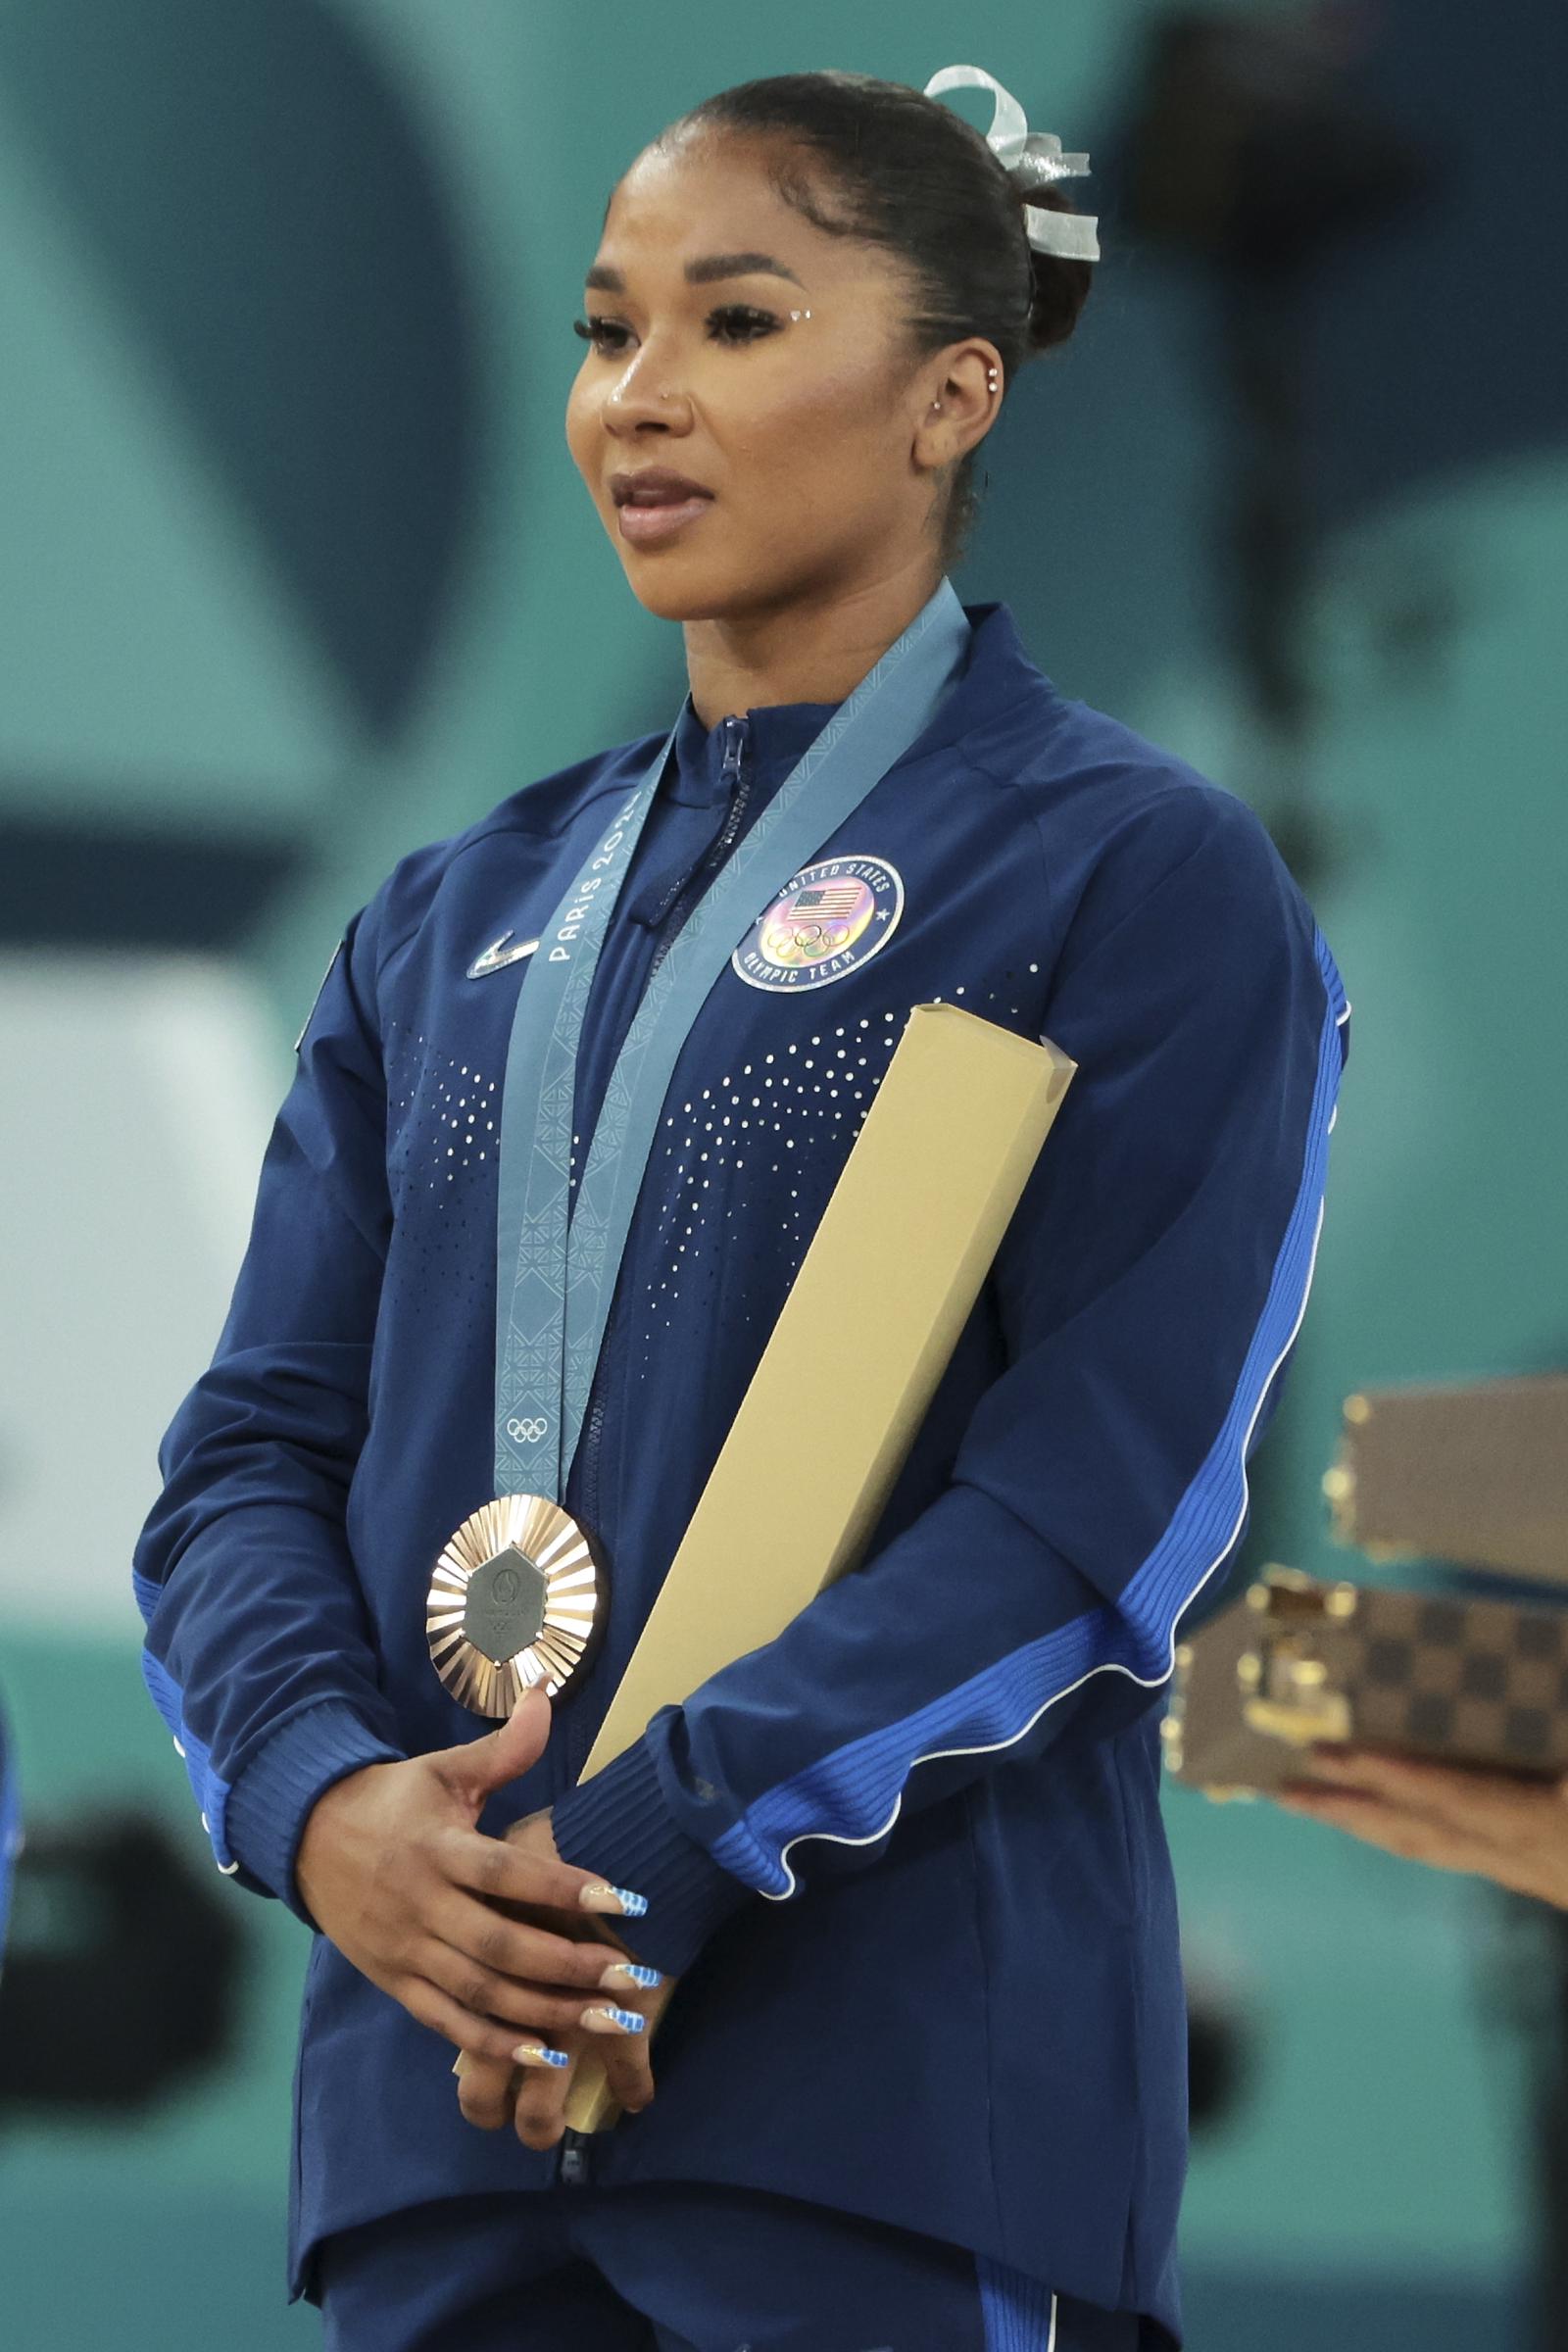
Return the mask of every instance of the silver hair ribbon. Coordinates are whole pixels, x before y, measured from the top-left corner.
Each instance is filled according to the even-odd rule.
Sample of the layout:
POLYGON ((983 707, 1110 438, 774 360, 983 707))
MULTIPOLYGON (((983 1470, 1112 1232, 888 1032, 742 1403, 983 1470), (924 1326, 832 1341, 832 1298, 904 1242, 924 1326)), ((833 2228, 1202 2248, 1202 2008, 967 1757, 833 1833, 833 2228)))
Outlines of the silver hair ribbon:
MULTIPOLYGON (((988 72, 975 66, 956 65, 939 71, 925 85, 924 94, 930 98, 962 86, 991 90, 995 100, 993 119, 986 140, 1020 191, 1065 177, 1089 174, 1088 154, 1064 154, 1056 134, 1029 131, 1024 109, 988 72)), ((1092 262, 1100 260, 1096 217, 1062 213, 1026 203, 1023 209, 1027 239, 1033 249, 1068 259, 1092 262)))

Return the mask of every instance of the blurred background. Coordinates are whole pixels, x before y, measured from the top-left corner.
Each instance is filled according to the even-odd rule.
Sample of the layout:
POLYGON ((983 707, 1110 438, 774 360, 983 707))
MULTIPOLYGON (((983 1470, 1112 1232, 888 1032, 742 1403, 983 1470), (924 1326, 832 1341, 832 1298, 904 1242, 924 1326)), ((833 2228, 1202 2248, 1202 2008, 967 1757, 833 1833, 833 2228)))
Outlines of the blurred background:
MULTIPOLYGON (((289 2088, 305 1931, 219 1878, 140 1675, 128 1557, 157 1487, 156 1443, 218 1338, 293 1043, 345 921, 407 849, 463 828, 530 777, 669 720, 686 686, 679 632, 637 607, 566 454, 561 418, 582 349, 570 329, 612 178, 668 119, 729 81, 832 64, 920 84, 955 59, 982 64, 1093 164, 1104 260, 1074 342, 1019 378, 988 446, 990 490, 958 592, 1008 604, 1039 665, 1253 803, 1308 892, 1355 1012, 1313 1298, 1283 1403, 1256 1464, 1248 1557, 1342 1575, 1320 1482, 1352 1388, 1544 1369, 1568 1362, 1564 946, 1568 345, 1560 106, 1568 29, 1558 0, 1494 0, 1484 19, 1432 1, 1189 9, 1151 0, 915 0, 583 10, 543 0, 0 0, 0 1686, 27 1830, 0 2004, 0 2280, 9 2341, 257 2352, 314 2340, 317 2315, 282 2302, 289 2088)), ((1218 1807, 1174 1788, 1168 1802, 1200 2024, 1200 2114, 1183 2240, 1195 2352, 1442 2352, 1558 2342, 1537 2305, 1563 2222, 1543 2182, 1564 1963, 1544 1914, 1256 1805, 1218 1807)))

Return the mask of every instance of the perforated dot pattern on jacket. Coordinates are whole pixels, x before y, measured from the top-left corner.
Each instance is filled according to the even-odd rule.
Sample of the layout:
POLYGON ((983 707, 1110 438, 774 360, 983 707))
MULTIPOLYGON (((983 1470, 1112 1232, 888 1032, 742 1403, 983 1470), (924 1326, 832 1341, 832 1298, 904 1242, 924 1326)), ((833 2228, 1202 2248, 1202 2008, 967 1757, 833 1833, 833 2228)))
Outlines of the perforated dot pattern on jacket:
POLYGON ((386 1024, 388 1109, 387 1167, 402 1243, 411 1255, 413 1273, 493 1297, 496 1189, 501 1112, 499 1080, 463 1057, 443 1052, 428 1035, 393 1019, 386 1024))
MULTIPOLYGON (((662 1335, 677 1327, 691 1307, 768 1326, 797 1271, 908 1017, 906 1004, 826 1022, 822 1007, 799 1004, 799 1033, 749 1048, 708 1084, 670 1101, 654 1139, 644 1185, 644 1211, 655 1220, 651 1246, 640 1238, 640 1253, 654 1261, 641 1302, 640 1377, 656 1369, 662 1335)), ((440 1046, 429 1034, 394 1019, 386 1023, 389 1185, 410 1273, 477 1301, 494 1296, 495 1207, 501 1121, 501 1078, 440 1046)), ((1001 990, 958 982, 945 999, 1001 1021, 1018 1020, 1029 980, 1009 971, 1001 990)), ((579 1174, 580 1139, 574 1137, 572 1184, 579 1174)))
MULTIPOLYGON (((754 1051, 706 1085, 669 1102, 651 1154, 646 1194, 659 1201, 653 1269, 643 1285, 639 1378, 657 1378, 663 1336, 688 1322, 694 1304, 708 1317, 772 1320, 804 1256, 906 1022, 907 1005, 827 1023, 817 1006, 810 1030, 754 1051)), ((967 981, 953 989, 952 1001, 1004 1023, 1023 1010, 1008 986, 972 995, 967 981)))

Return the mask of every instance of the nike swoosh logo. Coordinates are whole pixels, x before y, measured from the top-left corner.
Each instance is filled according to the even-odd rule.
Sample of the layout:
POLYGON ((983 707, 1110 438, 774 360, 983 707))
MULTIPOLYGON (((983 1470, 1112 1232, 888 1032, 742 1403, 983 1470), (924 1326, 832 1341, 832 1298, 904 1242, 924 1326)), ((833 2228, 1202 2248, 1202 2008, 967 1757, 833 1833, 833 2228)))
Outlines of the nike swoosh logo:
POLYGON ((538 938, 527 940, 508 949, 505 943, 514 937, 510 928, 481 953, 467 968, 467 976, 475 978, 497 971, 533 953, 539 945, 538 938))

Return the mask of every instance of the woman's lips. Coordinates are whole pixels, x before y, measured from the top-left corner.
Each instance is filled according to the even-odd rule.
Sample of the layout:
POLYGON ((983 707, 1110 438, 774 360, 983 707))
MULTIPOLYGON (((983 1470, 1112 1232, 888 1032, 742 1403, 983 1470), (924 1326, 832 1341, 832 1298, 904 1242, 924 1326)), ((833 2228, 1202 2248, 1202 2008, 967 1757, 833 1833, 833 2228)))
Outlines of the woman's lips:
POLYGON ((677 503, 658 504, 638 504, 629 502, 617 509, 620 534, 629 541, 641 544, 660 541, 675 536, 712 505, 712 499, 707 496, 695 496, 677 503))

